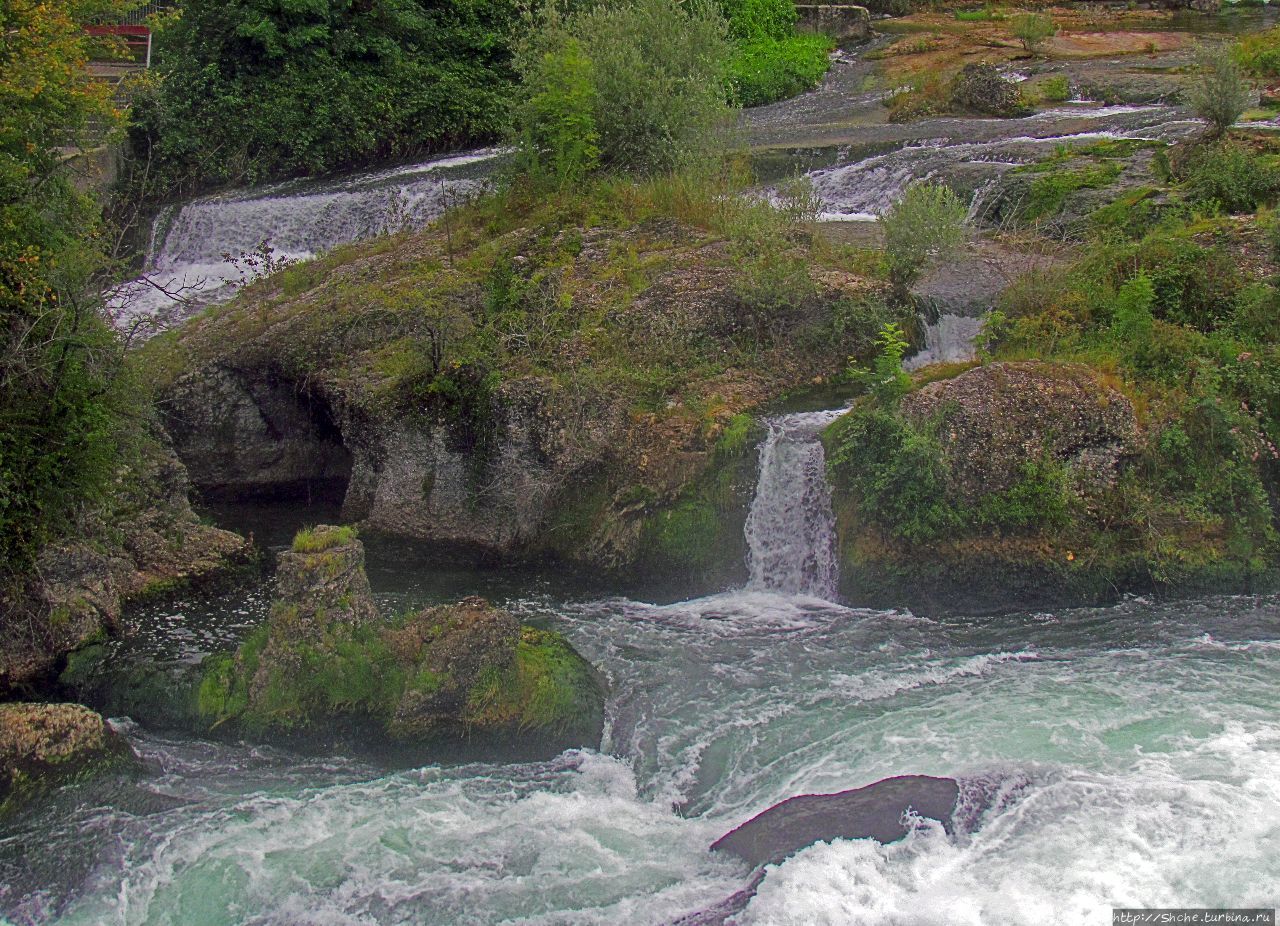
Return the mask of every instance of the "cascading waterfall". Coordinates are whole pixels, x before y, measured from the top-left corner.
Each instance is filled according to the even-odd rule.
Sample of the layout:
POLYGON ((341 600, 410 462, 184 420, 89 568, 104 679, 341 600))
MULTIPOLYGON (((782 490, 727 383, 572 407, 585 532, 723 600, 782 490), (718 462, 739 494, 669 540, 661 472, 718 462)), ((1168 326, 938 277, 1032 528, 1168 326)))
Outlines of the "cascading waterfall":
POLYGON ((744 530, 748 546, 749 589, 834 599, 838 575, 834 521, 830 488, 826 479, 824 450, 820 438, 821 431, 843 413, 844 409, 782 415, 765 420, 769 431, 761 446, 758 484, 744 530))
POLYGON ((144 278, 123 288, 116 303, 120 322, 177 311, 178 316, 190 314, 191 310, 228 299, 245 277, 253 277, 254 269, 227 259, 252 254, 265 243, 276 260, 306 260, 343 244, 405 229, 422 227, 485 185, 490 161, 502 153, 494 148, 398 168, 328 180, 288 182, 267 187, 203 197, 161 213, 154 222, 144 278))

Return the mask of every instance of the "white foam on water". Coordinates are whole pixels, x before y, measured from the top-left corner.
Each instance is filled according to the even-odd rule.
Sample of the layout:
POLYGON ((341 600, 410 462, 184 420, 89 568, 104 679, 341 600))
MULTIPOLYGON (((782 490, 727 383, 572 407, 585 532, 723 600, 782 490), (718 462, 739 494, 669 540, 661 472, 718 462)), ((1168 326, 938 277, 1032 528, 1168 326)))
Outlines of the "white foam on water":
POLYGON ((816 845, 771 870, 741 921, 746 926, 806 926, 872 924, 879 926, 1055 926, 1107 926, 1114 907, 1273 907, 1280 901, 1280 725, 1254 731, 1230 722, 1219 735, 1162 755, 1144 755, 1127 774, 1099 774, 1066 769, 1028 788, 1018 802, 989 820, 967 840, 950 840, 936 824, 920 828, 901 844, 882 847, 865 839, 816 845))

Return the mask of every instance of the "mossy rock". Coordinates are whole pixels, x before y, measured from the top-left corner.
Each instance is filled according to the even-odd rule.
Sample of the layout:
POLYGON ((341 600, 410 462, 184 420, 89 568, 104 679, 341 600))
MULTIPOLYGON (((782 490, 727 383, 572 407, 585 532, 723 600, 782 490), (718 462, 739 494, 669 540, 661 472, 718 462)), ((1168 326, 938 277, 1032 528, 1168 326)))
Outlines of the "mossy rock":
POLYGON ((0 816, 14 811, 57 786, 128 768, 137 760, 128 744, 109 727, 101 715, 79 704, 0 703, 0 816))

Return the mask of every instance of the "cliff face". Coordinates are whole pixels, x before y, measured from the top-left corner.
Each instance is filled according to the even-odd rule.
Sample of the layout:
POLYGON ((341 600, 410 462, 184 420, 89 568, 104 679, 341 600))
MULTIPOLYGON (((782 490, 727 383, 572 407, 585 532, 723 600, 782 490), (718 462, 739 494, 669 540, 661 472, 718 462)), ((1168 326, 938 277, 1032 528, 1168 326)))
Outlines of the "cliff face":
POLYGON ((226 568, 250 560, 251 546, 240 536, 201 523, 189 506, 187 473, 158 429, 144 435, 137 458, 121 469, 108 500, 85 513, 72 536, 42 550, 34 571, 0 605, 0 695, 12 688, 36 686, 54 672, 67 654, 116 630, 126 600, 160 593, 214 576, 226 568))
POLYGON ((467 226, 465 214, 447 242, 438 230, 348 249, 270 278, 148 347, 168 430, 197 487, 212 494, 238 496, 331 494, 342 499, 344 520, 491 561, 547 556, 622 578, 678 574, 689 591, 724 586, 741 562, 737 545, 710 544, 726 556, 713 562, 706 554, 707 517, 742 521, 751 455, 743 411, 837 371, 870 345, 879 318, 836 318, 863 286, 856 276, 815 264, 795 302, 772 308, 766 318, 744 300, 730 249, 705 230, 657 219, 567 229, 557 220, 554 235, 529 216, 505 233, 467 226))

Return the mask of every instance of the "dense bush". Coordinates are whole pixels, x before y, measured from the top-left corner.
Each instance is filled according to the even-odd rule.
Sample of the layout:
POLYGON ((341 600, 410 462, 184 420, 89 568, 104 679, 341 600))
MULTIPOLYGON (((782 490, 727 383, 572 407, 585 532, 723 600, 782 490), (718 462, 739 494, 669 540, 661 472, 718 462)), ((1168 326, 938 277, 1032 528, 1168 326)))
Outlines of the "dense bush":
POLYGON ((627 5, 591 7, 562 21, 550 14, 518 57, 527 76, 517 108, 517 137, 525 165, 536 162, 552 174, 571 175, 588 170, 597 150, 601 168, 644 175, 665 172, 699 160, 717 148, 730 112, 727 101, 726 68, 731 51, 725 21, 716 8, 703 4, 686 7, 673 0, 638 0, 627 5), (588 144, 576 136, 583 131, 596 136, 588 144))
POLYGON ((1280 189, 1280 171, 1242 146, 1230 143, 1194 145, 1177 163, 1176 174, 1185 184, 1190 199, 1195 203, 1214 206, 1233 213, 1254 211, 1258 206, 1273 201, 1280 189))
POLYGON ((1218 46, 1206 46, 1198 50, 1197 59, 1199 70, 1197 78, 1187 90, 1187 101, 1194 113, 1208 123, 1210 135, 1220 136, 1236 122, 1250 103, 1250 89, 1236 60, 1228 49, 1218 46))
POLYGON ((797 35, 795 28, 797 14, 792 0, 720 0, 720 6, 728 23, 736 48, 729 64, 729 73, 736 100, 742 106, 760 105, 793 96, 816 85, 829 69, 830 38, 820 35, 797 35))
POLYGON ((829 69, 832 42, 825 34, 792 35, 784 39, 764 38, 745 42, 738 47, 729 64, 729 73, 736 100, 742 106, 762 105, 790 97, 816 86, 829 69))
POLYGON ((1273 28, 1268 30, 1246 35, 1240 41, 1235 50, 1235 59, 1249 74, 1266 79, 1280 78, 1280 28, 1273 28))
POLYGON ((517 22, 515 0, 399 0, 379 4, 324 0, 282 5, 272 0, 186 0, 180 18, 157 36, 154 75, 159 79, 136 98, 131 143, 136 160, 150 170, 149 182, 164 193, 176 187, 249 181, 280 174, 315 174, 495 136, 504 127, 513 74, 508 37, 517 22))

